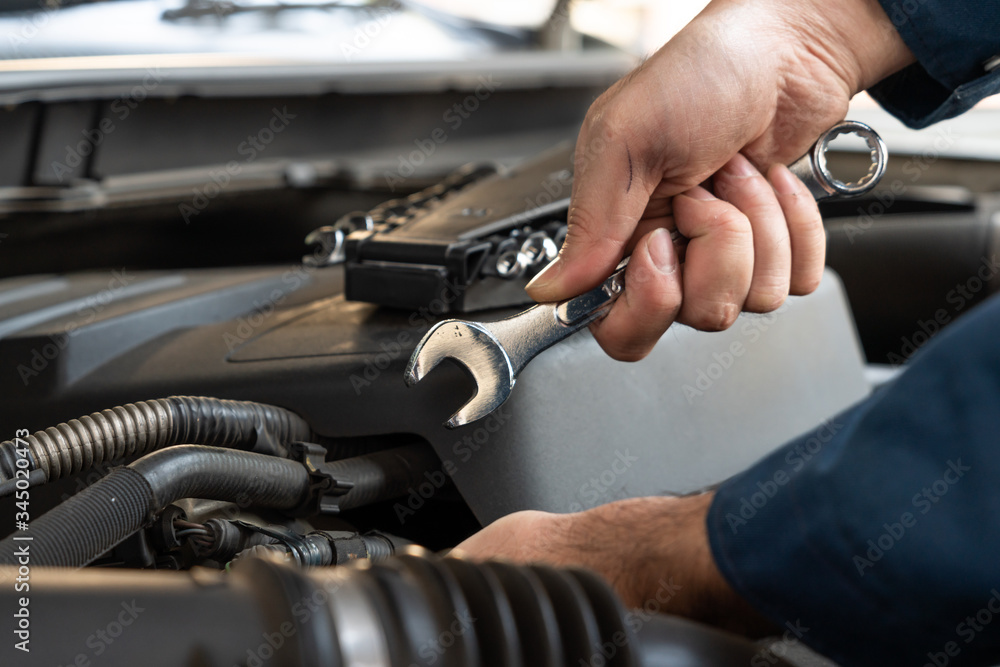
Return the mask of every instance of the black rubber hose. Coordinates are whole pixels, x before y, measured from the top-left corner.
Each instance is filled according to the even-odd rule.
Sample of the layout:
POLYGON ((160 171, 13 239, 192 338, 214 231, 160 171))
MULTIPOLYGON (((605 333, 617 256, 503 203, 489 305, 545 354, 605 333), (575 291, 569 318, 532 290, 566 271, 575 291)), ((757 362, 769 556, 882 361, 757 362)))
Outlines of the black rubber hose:
POLYGON ((296 508, 305 500, 310 484, 307 469, 300 463, 267 455, 192 445, 183 445, 150 454, 128 466, 119 468, 32 522, 28 531, 10 536, 0 542, 0 564, 17 564, 19 555, 28 544, 31 565, 69 567, 83 567, 151 522, 156 513, 173 501, 188 497, 238 502, 242 505, 284 509, 296 508), (30 542, 14 539, 31 536, 30 542))
POLYGON ((752 643, 745 638, 715 628, 679 617, 657 614, 652 616, 638 628, 638 639, 640 644, 643 667, 699 667, 705 665, 767 665, 771 667, 790 667, 789 663, 780 657, 781 653, 770 650, 766 647, 752 643))
MULTIPOLYGON (((591 573, 580 570, 488 562, 480 563, 411 552, 379 563, 333 568, 298 568, 269 559, 241 558, 229 572, 131 572, 108 568, 71 572, 42 568, 31 571, 30 608, 13 585, 0 586, 0 607, 6 611, 30 609, 31 653, 16 652, 16 639, 0 643, 0 664, 60 665, 79 648, 79 639, 113 618, 130 627, 102 645, 101 664, 122 665, 151 664, 223 667, 239 664, 277 667, 370 664, 460 667, 746 667, 760 664, 791 667, 779 656, 794 645, 786 640, 782 648, 761 648, 745 639, 688 621, 661 616, 648 610, 625 610, 608 583, 591 573)), ((12 580, 19 575, 15 568, 0 568, 0 579, 12 580)))
POLYGON ((345 495, 337 499, 337 504, 341 511, 395 498, 404 495, 421 484, 429 482, 440 488, 450 479, 441 470, 441 463, 431 447, 423 442, 355 457, 325 463, 323 469, 339 481, 345 480, 354 483, 353 488, 345 495))
MULTIPOLYGON (((94 413, 35 433, 22 440, 21 455, 29 460, 28 472, 41 470, 30 477, 33 484, 64 478, 103 463, 109 463, 177 444, 197 444, 256 451, 282 456, 286 453, 284 447, 288 442, 311 440, 311 432, 307 423, 297 415, 283 408, 253 402, 226 400, 207 397, 172 396, 167 398, 136 402, 94 413)), ((15 441, 0 442, 0 496, 12 492, 18 452, 15 441)))

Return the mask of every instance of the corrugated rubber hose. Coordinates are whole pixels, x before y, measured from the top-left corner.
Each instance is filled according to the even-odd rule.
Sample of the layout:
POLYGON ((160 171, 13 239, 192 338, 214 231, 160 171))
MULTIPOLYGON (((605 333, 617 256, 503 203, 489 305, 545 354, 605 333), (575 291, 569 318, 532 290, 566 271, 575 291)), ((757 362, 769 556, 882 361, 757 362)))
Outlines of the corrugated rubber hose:
MULTIPOLYGON (((284 444, 311 439, 310 427, 301 417, 284 408, 247 401, 225 400, 207 397, 172 396, 167 398, 136 402, 98 412, 34 433, 26 438, 26 456, 32 485, 67 477, 103 463, 109 463, 177 444, 197 444, 256 451, 281 456, 285 455, 284 444)), ((15 441, 0 442, 0 496, 11 494, 18 456, 15 441)))
MULTIPOLYGON (((18 565, 18 553, 28 544, 31 565, 70 567, 83 567, 147 525, 166 505, 183 498, 235 501, 241 505, 288 510, 302 508, 310 491, 311 478, 305 464, 262 454, 196 445, 179 445, 149 454, 127 466, 113 469, 111 473, 30 523, 30 531, 15 533, 0 542, 0 564, 18 565), (31 542, 14 539, 31 536, 31 542)), ((353 482, 351 490, 336 499, 339 509, 344 510, 395 498, 429 479, 448 480, 436 455, 428 444, 418 443, 323 464, 321 469, 339 481, 353 482)))
POLYGON ((32 566, 82 567, 146 526, 163 507, 176 500, 189 497, 228 501, 238 499, 244 505, 290 510, 302 503, 309 490, 309 476, 306 467, 297 462, 265 455, 194 445, 181 445, 150 454, 128 466, 114 469, 111 473, 32 522, 27 532, 18 532, 0 542, 0 564, 17 565, 19 554, 27 547, 32 566), (14 537, 30 537, 31 541, 19 541, 14 537))

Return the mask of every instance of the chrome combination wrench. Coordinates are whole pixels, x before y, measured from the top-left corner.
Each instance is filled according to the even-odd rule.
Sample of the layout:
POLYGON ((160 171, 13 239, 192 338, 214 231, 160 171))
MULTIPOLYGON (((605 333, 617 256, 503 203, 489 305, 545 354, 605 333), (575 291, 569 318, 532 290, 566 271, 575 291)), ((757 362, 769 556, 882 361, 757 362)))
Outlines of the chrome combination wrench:
MULTIPOLYGON (((449 428, 455 428, 485 417, 508 399, 519 374, 530 361, 541 352, 603 317, 625 288, 626 257, 601 285, 579 296, 557 303, 541 303, 513 316, 493 322, 477 322, 451 319, 435 324, 416 346, 405 371, 404 380, 409 387, 414 385, 446 358, 456 361, 466 369, 476 383, 476 393, 444 425, 449 428)), ((871 190, 884 175, 887 159, 886 147, 880 136, 870 127, 860 122, 844 121, 824 132, 808 152, 788 167, 802 181, 817 200, 861 195, 871 190), (855 182, 844 182, 834 177, 828 169, 826 155, 830 141, 844 134, 855 134, 864 139, 870 151, 871 163, 868 172, 855 182)), ((671 234, 676 246, 684 245, 688 240, 674 230, 671 234)))

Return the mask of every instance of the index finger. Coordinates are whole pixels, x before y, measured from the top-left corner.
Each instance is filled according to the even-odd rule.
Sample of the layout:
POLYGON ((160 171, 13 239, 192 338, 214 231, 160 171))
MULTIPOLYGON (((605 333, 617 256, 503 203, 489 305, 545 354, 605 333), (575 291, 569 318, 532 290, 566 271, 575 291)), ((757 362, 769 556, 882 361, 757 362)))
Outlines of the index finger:
POLYGON ((614 269, 623 256, 627 242, 632 238, 649 198, 650 190, 636 155, 630 147, 630 131, 624 128, 617 112, 592 113, 588 117, 576 146, 574 179, 566 239, 558 257, 529 283, 527 290, 532 298, 540 302, 559 301, 579 294, 600 284, 614 269))

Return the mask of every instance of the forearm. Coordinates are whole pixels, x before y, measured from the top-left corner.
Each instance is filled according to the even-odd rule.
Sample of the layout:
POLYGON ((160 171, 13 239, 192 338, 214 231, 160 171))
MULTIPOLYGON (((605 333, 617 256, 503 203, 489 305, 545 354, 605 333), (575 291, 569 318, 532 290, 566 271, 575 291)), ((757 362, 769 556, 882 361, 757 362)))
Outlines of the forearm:
POLYGON ((663 612, 683 616, 749 635, 763 634, 773 626, 751 608, 734 592, 716 568, 709 546, 706 528, 706 516, 713 497, 712 492, 688 497, 648 497, 622 500, 563 517, 556 553, 562 564, 582 565, 599 573, 612 583, 627 605, 637 608, 651 607, 663 612))

